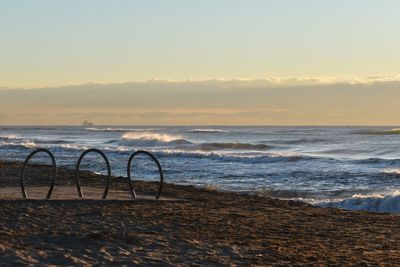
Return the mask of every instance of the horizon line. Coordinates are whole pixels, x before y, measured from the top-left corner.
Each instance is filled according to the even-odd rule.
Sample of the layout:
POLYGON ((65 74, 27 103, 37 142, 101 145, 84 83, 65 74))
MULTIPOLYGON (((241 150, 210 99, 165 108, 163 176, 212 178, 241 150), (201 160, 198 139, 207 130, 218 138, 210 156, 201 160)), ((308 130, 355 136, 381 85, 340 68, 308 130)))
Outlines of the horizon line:
POLYGON ((35 124, 29 125, 24 124, 18 125, 19 124, 11 125, 4 125, 0 124, 0 127, 78 127, 85 128, 108 127, 110 126, 115 127, 400 127, 400 124, 396 125, 381 124, 361 125, 363 124, 357 125, 349 125, 344 124, 342 125, 338 124, 310 125, 305 124, 287 125, 282 124, 272 125, 274 124, 266 125, 259 124, 249 125, 233 125, 225 124, 227 125, 209 124, 188 125, 182 124, 133 124, 129 125, 129 124, 124 125, 110 124, 102 124, 90 126, 85 126, 78 124, 49 124, 33 125, 35 124))

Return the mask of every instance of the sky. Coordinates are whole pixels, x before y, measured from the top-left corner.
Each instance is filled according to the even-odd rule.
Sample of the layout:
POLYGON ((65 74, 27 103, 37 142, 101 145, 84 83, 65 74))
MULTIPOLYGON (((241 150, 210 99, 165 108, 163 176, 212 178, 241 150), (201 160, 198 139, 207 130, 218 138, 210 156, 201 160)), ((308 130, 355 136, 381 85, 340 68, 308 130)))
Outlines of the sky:
POLYGON ((176 0, 163 1, 151 0, 136 1, 132 0, 0 0, 0 103, 0 124, 79 124, 84 119, 92 119, 96 124, 287 124, 293 125, 316 124, 372 124, 400 124, 396 108, 384 105, 395 97, 400 71, 400 15, 400 2, 393 0, 306 0, 302 1, 294 0, 204 0, 200 1, 176 0), (121 85, 133 96, 132 105, 120 108, 121 97, 111 94, 105 107, 77 105, 88 90, 93 93, 90 97, 95 102, 99 91, 119 92, 121 85), (22 95, 46 97, 58 105, 27 101, 24 106, 16 110, 18 100, 7 98, 10 92, 22 88, 32 90, 22 95), (168 106, 153 106, 147 100, 145 92, 151 90, 156 103, 171 95, 168 106), (370 101, 367 105, 381 108, 375 113, 362 111, 365 104, 357 101, 357 97, 370 101), (319 104, 328 101, 322 94, 328 85, 334 104, 326 102, 325 110, 319 104), (274 105, 262 97, 270 97, 271 90, 280 93, 274 105), (303 107, 296 102, 297 94, 291 93, 294 87, 304 96, 303 107), (354 89, 354 83, 373 91, 366 92, 354 89), (271 110, 286 110, 285 119, 271 110), (383 92, 378 104, 373 97, 377 92, 383 92), (222 87, 225 91, 223 97, 214 99, 222 87), (203 114, 193 119, 184 119, 189 114, 203 114), (351 99, 351 104, 343 107, 334 103, 346 102, 351 99), (149 103, 141 106, 140 117, 137 108, 137 102, 149 103), (30 108, 37 111, 35 119, 31 117, 30 108), (68 101, 63 99, 67 91, 71 91, 68 101), (341 114, 342 118, 332 117, 328 114, 341 114), (341 90, 349 90, 350 98, 344 94, 341 90), (162 116, 143 116, 143 114, 162 114, 162 116), (220 101, 211 105, 206 104, 217 99, 220 101), (254 106, 257 99, 265 100, 254 106), (192 105, 185 106, 181 99, 192 105), (243 101, 239 107, 234 103, 243 101), (110 114, 121 114, 114 118, 110 114))

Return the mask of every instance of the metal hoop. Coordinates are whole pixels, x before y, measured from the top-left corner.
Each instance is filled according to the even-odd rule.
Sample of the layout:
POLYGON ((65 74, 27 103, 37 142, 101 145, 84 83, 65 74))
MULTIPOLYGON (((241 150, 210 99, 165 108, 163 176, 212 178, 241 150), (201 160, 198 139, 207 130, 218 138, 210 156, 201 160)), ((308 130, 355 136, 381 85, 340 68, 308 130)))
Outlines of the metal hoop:
POLYGON ((22 195, 24 199, 27 199, 27 192, 26 192, 24 184, 25 172, 26 167, 32 157, 36 154, 41 152, 45 153, 51 158, 52 162, 53 170, 52 175, 52 179, 49 190, 47 194, 46 199, 50 199, 52 193, 55 185, 56 175, 57 177, 57 172, 56 161, 54 155, 47 149, 43 148, 39 148, 31 152, 25 160, 22 168, 20 182, 21 189, 22 195))
POLYGON ((111 169, 109 161, 106 155, 101 151, 97 149, 89 149, 85 151, 84 151, 79 158, 76 167, 76 176, 75 174, 76 181, 77 191, 80 198, 82 198, 84 197, 79 182, 79 178, 80 166, 81 162, 85 156, 87 154, 93 152, 100 154, 101 156, 104 160, 107 166, 107 168, 108 174, 106 187, 102 197, 102 199, 105 199, 108 193, 109 188, 110 184, 111 176, 111 169))
POLYGON ((163 184, 164 177, 162 168, 159 162, 155 156, 151 153, 147 151, 142 150, 138 150, 131 155, 129 159, 127 168, 127 172, 129 187, 132 197, 132 198, 136 198, 136 194, 133 187, 131 177, 131 164, 135 156, 139 155, 140 154, 144 154, 150 157, 156 164, 158 168, 160 176, 160 183, 158 191, 156 196, 156 200, 160 198, 162 192, 163 184))

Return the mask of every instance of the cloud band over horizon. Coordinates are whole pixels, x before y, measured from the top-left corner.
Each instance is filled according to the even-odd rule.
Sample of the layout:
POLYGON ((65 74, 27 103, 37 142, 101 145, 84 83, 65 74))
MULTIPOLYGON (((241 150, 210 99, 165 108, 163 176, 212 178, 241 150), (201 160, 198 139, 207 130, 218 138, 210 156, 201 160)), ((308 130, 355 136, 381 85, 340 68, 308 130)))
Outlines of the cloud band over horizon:
POLYGON ((84 120, 90 120, 96 124, 111 125, 396 125, 400 124, 400 111, 397 104, 400 94, 400 83, 397 76, 376 76, 360 80, 342 81, 314 78, 309 78, 222 80, 204 80, 172 81, 154 80, 150 81, 103 84, 92 83, 88 84, 55 88, 42 88, 25 90, 19 89, 0 89, 0 124, 7 125, 79 125, 84 120))

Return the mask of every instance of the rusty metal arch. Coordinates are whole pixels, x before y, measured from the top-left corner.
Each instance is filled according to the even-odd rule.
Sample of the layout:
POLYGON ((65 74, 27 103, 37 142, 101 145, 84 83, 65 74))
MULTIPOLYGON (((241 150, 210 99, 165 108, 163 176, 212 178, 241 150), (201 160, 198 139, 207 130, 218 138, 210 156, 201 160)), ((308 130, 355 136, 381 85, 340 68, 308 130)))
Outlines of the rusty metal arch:
POLYGON ((156 164, 158 168, 160 176, 160 183, 159 188, 157 194, 155 198, 158 199, 160 198, 162 192, 164 179, 163 171, 161 165, 156 157, 151 153, 147 151, 142 150, 138 150, 131 155, 128 161, 127 170, 127 174, 129 186, 130 191, 133 198, 136 198, 136 194, 132 184, 131 175, 131 165, 134 158, 136 156, 140 154, 144 154, 150 157, 156 164))
POLYGON ((77 190, 79 197, 82 198, 84 197, 79 182, 79 178, 80 166, 81 162, 86 155, 86 154, 91 153, 93 152, 101 155, 101 156, 104 160, 107 166, 107 170, 108 174, 106 187, 102 197, 104 200, 107 196, 110 184, 111 178, 111 169, 109 161, 106 155, 101 150, 97 149, 88 149, 82 153, 77 162, 76 169, 75 168, 76 173, 75 175, 77 190))
POLYGON ((27 199, 27 193, 24 184, 25 170, 30 160, 35 154, 40 153, 45 153, 51 158, 53 169, 52 174, 52 178, 49 190, 47 194, 46 199, 50 199, 52 193, 54 188, 56 179, 57 173, 56 161, 54 155, 47 149, 43 148, 39 148, 31 152, 26 158, 22 167, 21 174, 20 183, 22 195, 23 199, 27 199))

